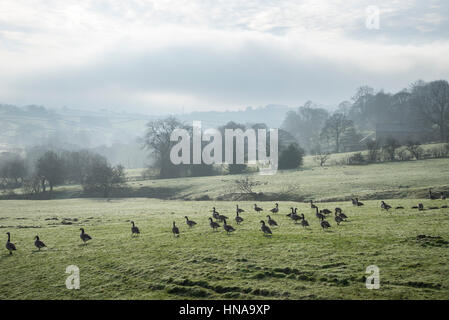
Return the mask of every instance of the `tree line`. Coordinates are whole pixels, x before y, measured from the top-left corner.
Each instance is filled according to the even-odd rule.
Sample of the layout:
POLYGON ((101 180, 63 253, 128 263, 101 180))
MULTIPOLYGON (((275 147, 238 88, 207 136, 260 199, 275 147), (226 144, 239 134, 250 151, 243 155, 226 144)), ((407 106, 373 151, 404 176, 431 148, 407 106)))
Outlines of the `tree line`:
MULTIPOLYGON (((296 111, 288 112, 283 123, 282 128, 292 134, 301 146, 311 154, 320 154, 324 152, 340 152, 364 150, 372 139, 371 136, 378 126, 384 124, 390 124, 394 127, 399 125, 408 128, 419 128, 416 139, 422 142, 437 141, 441 142, 449 140, 449 83, 445 80, 438 80, 429 82, 417 81, 408 88, 395 93, 375 92, 373 88, 366 86, 359 87, 350 101, 344 101, 338 105, 336 111, 330 112, 325 109, 318 107, 312 102, 307 102, 296 111)), ((387 143, 387 141, 378 141, 378 143, 387 143)))
MULTIPOLYGON (((191 133, 193 128, 188 125, 171 116, 164 119, 160 119, 148 122, 145 135, 143 141, 144 147, 151 152, 152 156, 155 160, 152 166, 157 172, 158 177, 163 178, 171 178, 193 176, 205 176, 223 174, 237 174, 249 172, 251 170, 257 170, 257 168, 249 168, 246 163, 242 164, 236 163, 236 139, 234 136, 233 147, 233 163, 222 166, 218 166, 204 163, 196 164, 186 164, 174 165, 170 160, 170 152, 172 148, 177 142, 170 140, 171 133, 176 129, 184 129, 191 133)), ((293 137, 286 130, 279 130, 278 137, 279 169, 291 169, 299 167, 303 161, 304 150, 298 144, 293 137)), ((245 131, 248 129, 266 129, 268 137, 269 135, 269 129, 264 123, 252 124, 242 124, 231 121, 226 124, 217 128, 221 134, 222 140, 222 154, 225 155, 225 143, 224 138, 226 129, 239 130, 245 131)), ((248 158, 248 141, 245 139, 244 145, 245 163, 248 158)), ((266 150, 270 150, 269 141, 271 139, 267 138, 266 150)), ((209 142, 202 141, 202 148, 209 142)), ((189 156, 193 157, 192 149, 189 156)))
POLYGON ((112 166, 105 157, 87 150, 73 151, 60 151, 46 150, 42 148, 34 148, 24 156, 12 153, 2 153, 0 156, 0 188, 13 194, 14 189, 21 188, 24 195, 31 198, 52 198, 54 187, 64 184, 77 184, 82 185, 84 192, 89 195, 96 195, 104 197, 108 197, 114 188, 118 188, 122 186, 126 180, 124 167, 120 165, 116 166, 112 166))

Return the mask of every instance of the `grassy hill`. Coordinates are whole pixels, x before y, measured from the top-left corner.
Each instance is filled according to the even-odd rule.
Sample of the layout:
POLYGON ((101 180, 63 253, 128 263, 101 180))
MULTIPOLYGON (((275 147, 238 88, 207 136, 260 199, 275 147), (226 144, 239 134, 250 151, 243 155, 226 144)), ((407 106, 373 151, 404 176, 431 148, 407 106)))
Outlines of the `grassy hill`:
MULTIPOLYGON (((252 175, 253 179, 260 184, 252 190, 257 194, 253 196, 237 194, 235 181, 242 178, 242 175, 231 175, 174 179, 139 180, 142 170, 128 170, 128 177, 130 181, 127 188, 121 192, 115 193, 114 197, 126 198, 131 197, 136 197, 179 200, 228 200, 255 199, 261 201, 268 201, 285 200, 302 202, 312 199, 319 201, 337 201, 346 200, 356 196, 363 199, 422 198, 427 196, 430 187, 440 191, 449 191, 449 159, 432 159, 416 161, 379 163, 363 166, 342 166, 336 165, 325 167, 320 167, 313 163, 311 159, 307 156, 304 168, 297 170, 283 170, 272 176, 252 175)), ((57 186, 54 196, 59 199, 84 197, 81 186, 57 186)), ((18 194, 22 191, 16 190, 18 194)))
POLYGON ((225 176, 177 179, 136 181, 140 175, 140 170, 129 171, 130 185, 120 197, 108 200, 91 198, 68 199, 82 194, 79 186, 60 186, 55 195, 62 198, 54 200, 0 200, 0 230, 12 232, 12 241, 19 248, 11 257, 3 246, 0 256, 0 269, 9 271, 0 278, 0 299, 236 299, 449 299, 449 281, 446 276, 449 244, 449 209, 440 208, 449 203, 445 200, 424 200, 429 186, 437 191, 448 190, 449 160, 443 159, 375 164, 367 166, 333 166, 320 168, 307 159, 303 170, 282 171, 272 176, 253 176, 260 184, 255 189, 258 204, 267 211, 274 203, 259 200, 269 197, 279 202, 280 213, 272 215, 280 227, 274 227, 271 239, 262 235, 260 222, 267 214, 256 214, 252 209, 255 200, 234 202, 235 180, 241 176, 225 176), (315 199, 320 207, 332 209, 339 205, 349 217, 349 221, 337 226, 331 215, 328 219, 332 226, 329 231, 323 231, 314 213, 304 200, 315 199), (229 223, 236 227, 235 233, 228 236, 221 227, 218 233, 211 230, 207 221, 213 207, 230 218, 229 223), (66 268, 70 265, 78 265, 81 273, 81 290, 69 290, 65 288, 66 268), (368 290, 365 286, 366 269, 370 264, 380 267, 381 290, 368 290), (291 206, 298 207, 311 225, 305 230, 285 216, 291 206), (381 211, 379 206, 381 197, 393 206, 405 206, 404 210, 381 211), (87 246, 82 245, 78 234, 81 226, 94 238, 87 246), (234 222, 236 203, 246 210, 242 215, 245 220, 239 227, 234 222), (37 253, 32 240, 38 234, 49 248, 37 253), (142 233, 139 237, 131 238, 130 220, 135 221, 142 233), (175 239, 170 232, 173 220, 181 229, 180 239, 175 239), (362 207, 354 207, 347 199, 356 195, 366 204, 362 207), (192 230, 185 225, 185 214, 198 223, 192 230), (423 202, 427 210, 410 209, 419 202, 423 202), (206 197, 232 201, 194 201, 206 197), (441 209, 431 210, 432 205, 441 209))
MULTIPOLYGON (((449 299, 449 281, 446 275, 449 256, 449 209, 417 211, 409 208, 420 199, 394 200, 388 202, 392 205, 403 205, 406 209, 388 213, 380 210, 378 201, 365 201, 365 207, 354 207, 350 202, 325 204, 327 208, 341 207, 351 220, 338 226, 330 217, 331 229, 323 232, 312 210, 306 204, 293 202, 279 202, 281 212, 272 216, 278 223, 271 238, 262 236, 259 220, 265 219, 265 214, 257 214, 251 209, 254 202, 239 202, 240 206, 246 210, 242 215, 245 220, 239 227, 233 222, 235 202, 175 201, 130 198, 113 200, 79 199, 40 201, 0 201, 0 228, 5 232, 10 231, 18 250, 10 257, 4 247, 0 255, 0 269, 9 271, 0 278, 0 299, 257 299, 449 299), (212 231, 207 221, 212 205, 231 218, 230 222, 237 230, 229 237, 221 227, 218 233, 212 231), (65 286, 66 277, 65 270, 70 264, 80 267, 81 290, 68 290, 65 286), (380 290, 369 290, 365 288, 366 267, 376 264, 380 270, 380 290), (310 229, 304 229, 285 216, 291 206, 297 206, 310 223, 310 229), (84 227, 94 240, 83 246, 79 236, 79 227, 84 227), (37 233, 49 248, 38 252, 32 242, 37 233), (139 237, 131 238, 129 220, 134 220, 142 232, 139 237), (172 236, 171 226, 175 220, 181 231, 179 239, 172 236), (188 229, 184 219, 185 214, 199 224, 192 229, 188 229)), ((424 200, 425 207, 448 203, 442 200, 424 200)), ((274 203, 257 202, 267 211, 274 203)))

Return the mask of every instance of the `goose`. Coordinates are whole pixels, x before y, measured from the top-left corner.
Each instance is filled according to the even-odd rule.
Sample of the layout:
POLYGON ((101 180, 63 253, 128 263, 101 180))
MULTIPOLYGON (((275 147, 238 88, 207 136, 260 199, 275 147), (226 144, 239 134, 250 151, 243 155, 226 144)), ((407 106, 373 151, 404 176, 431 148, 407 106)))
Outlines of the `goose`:
POLYGON ((295 223, 296 224, 298 220, 300 220, 301 219, 299 215, 297 213, 297 208, 295 208, 295 209, 291 216, 290 217, 295 223))
POLYGON ((262 208, 257 206, 257 204, 254 204, 254 209, 256 212, 260 212, 264 210, 262 208))
POLYGON ((237 210, 235 220, 238 225, 242 222, 245 220, 243 218, 239 216, 239 212, 237 210))
POLYGON ((278 204, 279 203, 275 203, 275 208, 270 209, 271 212, 273 213, 277 213, 279 211, 278 204))
POLYGON ((173 223, 172 231, 175 237, 178 237, 180 233, 179 230, 179 229, 175 224, 175 220, 173 223))
POLYGON ((334 218, 338 226, 343 220, 343 218, 335 212, 335 218, 334 218))
POLYGON ((224 220, 228 219, 228 217, 224 215, 219 214, 218 219, 219 220, 222 222, 224 222, 224 220))
POLYGON ((433 193, 432 195, 432 190, 433 189, 429 188, 429 197, 432 201, 433 200, 437 199, 437 195, 436 197, 433 193))
POLYGON ((391 206, 386 203, 382 200, 381 203, 381 209, 388 211, 390 208, 391 210, 391 206))
POLYGON ((395 209, 404 209, 404 207, 402 206, 399 206, 395 207, 395 209))
POLYGON ((343 221, 349 218, 348 217, 347 215, 346 215, 342 212, 341 212, 337 215, 341 216, 339 217, 343 219, 343 221))
POLYGON ((262 223, 261 230, 264 234, 265 235, 270 234, 268 235, 272 235, 272 233, 271 229, 267 226, 266 225, 264 221, 262 220, 260 221, 261 225, 262 223))
POLYGON ((232 232, 236 231, 235 230, 233 226, 232 228, 232 226, 227 224, 226 221, 226 219, 223 220, 224 225, 223 226, 228 235, 232 232))
POLYGON ((351 198, 352 203, 353 205, 357 205, 357 201, 355 199, 351 198))
POLYGON ((190 228, 191 228, 197 224, 195 221, 191 220, 188 220, 190 219, 186 216, 185 215, 186 223, 190 228))
POLYGON ((217 231, 217 228, 221 227, 220 226, 216 221, 215 223, 211 217, 209 217, 210 225, 213 229, 213 231, 217 231))
POLYGON ((314 205, 312 200, 310 200, 310 205, 311 209, 315 209, 316 207, 316 205, 314 205))
POLYGON ((39 252, 41 248, 46 247, 46 245, 40 240, 38 235, 36 235, 34 239, 35 239, 34 245, 35 243, 35 246, 38 248, 39 252))
POLYGON ((443 208, 448 208, 448 205, 444 205, 440 208, 445 209, 443 208))
POLYGON ((365 204, 361 202, 357 199, 359 198, 355 198, 356 202, 356 205, 358 206, 362 206, 365 204))
POLYGON ((308 226, 309 226, 309 224, 307 220, 305 220, 304 214, 301 214, 301 224, 304 228, 308 226))
POLYGON ((333 213, 328 209, 324 209, 320 211, 322 213, 327 215, 331 213, 333 213))
POLYGON ((419 211, 423 211, 424 209, 424 207, 422 203, 419 203, 418 205, 418 209, 419 211))
POLYGON ((342 213, 342 209, 340 207, 336 207, 335 210, 335 212, 340 213, 338 214, 342 213))
POLYGON ((86 242, 92 239, 91 236, 89 236, 86 232, 85 234, 84 228, 80 228, 81 233, 80 236, 81 240, 86 244, 86 242))
POLYGON ((287 217, 291 218, 292 214, 294 214, 294 208, 293 207, 289 208, 291 209, 291 212, 285 216, 287 216, 287 217))
POLYGON ((320 224, 323 229, 323 230, 331 227, 331 226, 328 221, 324 220, 323 219, 320 223, 320 224))
POLYGON ((219 220, 219 217, 221 215, 217 212, 215 207, 213 207, 213 212, 212 214, 214 219, 219 220))
POLYGON ((245 210, 244 210, 238 207, 240 206, 236 205, 236 209, 238 213, 239 213, 245 212, 245 210))
POLYGON ((12 255, 12 251, 15 251, 16 249, 15 245, 14 244, 10 242, 10 232, 5 233, 8 235, 8 239, 6 243, 6 248, 9 252, 10 255, 12 255))
POLYGON ((268 220, 268 224, 271 226, 278 226, 278 225, 275 220, 271 219, 270 215, 267 215, 268 220))
POLYGON ((325 218, 325 216, 321 213, 319 211, 317 206, 316 209, 316 217, 321 220, 324 220, 325 218))
POLYGON ((140 234, 140 231, 138 227, 136 226, 135 225, 134 221, 131 221, 132 226, 131 231, 132 231, 132 235, 136 235, 140 234))

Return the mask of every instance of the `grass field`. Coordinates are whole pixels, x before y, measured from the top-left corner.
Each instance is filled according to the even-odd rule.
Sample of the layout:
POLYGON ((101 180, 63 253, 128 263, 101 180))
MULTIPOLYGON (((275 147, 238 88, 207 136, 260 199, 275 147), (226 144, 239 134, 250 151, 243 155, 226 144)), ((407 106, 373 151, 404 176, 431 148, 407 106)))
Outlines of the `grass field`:
MULTIPOLYGON (((318 201, 345 201, 357 195, 361 198, 374 200, 395 198, 399 199, 406 198, 413 199, 427 197, 429 186, 441 191, 449 192, 449 159, 437 159, 401 162, 390 162, 359 166, 343 166, 335 165, 327 167, 319 167, 307 157, 304 168, 297 170, 283 170, 272 176, 252 175, 259 184, 253 191, 258 193, 257 200, 276 201, 281 200, 302 202, 311 199, 318 201)), ((243 176, 237 175, 231 175, 204 177, 194 177, 179 179, 163 179, 136 181, 142 170, 132 170, 127 173, 130 179, 125 190, 114 194, 114 197, 125 198, 133 197, 154 198, 169 200, 238 200, 240 195, 235 195, 236 190, 235 181, 243 176)), ((80 186, 73 185, 56 187, 54 197, 61 199, 85 197, 80 186)), ((22 190, 15 190, 19 195, 22 190)))
MULTIPOLYGON (((410 199, 388 201, 392 206, 401 205, 407 208, 389 213, 380 210, 378 201, 365 201, 365 207, 355 207, 349 202, 320 204, 326 208, 342 207, 351 220, 337 227, 333 219, 329 219, 332 226, 329 231, 322 231, 316 218, 306 203, 280 202, 281 212, 272 216, 279 224, 271 238, 262 236, 259 222, 266 214, 257 214, 251 209, 253 202, 239 202, 247 212, 242 214, 245 220, 241 226, 231 223, 238 230, 228 237, 222 228, 213 233, 207 222, 212 205, 220 212, 234 218, 235 202, 183 201, 170 201, 136 198, 110 200, 74 199, 42 201, 0 201, 0 224, 5 244, 7 231, 12 232, 12 241, 19 249, 10 257, 4 246, 0 255, 0 299, 237 299, 449 299, 448 259, 449 253, 449 209, 427 210, 420 212, 408 208, 422 201, 426 207, 442 205, 446 201, 410 199), (80 267, 81 290, 69 290, 65 288, 66 268, 69 264, 80 267), (367 290, 364 281, 366 266, 377 265, 380 270, 380 290, 367 290), (285 216, 291 206, 298 207, 312 226, 305 230, 285 216), (79 227, 83 227, 94 239, 84 247, 79 237, 79 227), (49 248, 38 252, 32 242, 37 233, 49 248), (138 237, 132 238, 129 220, 134 220, 143 233, 138 237), (181 232, 180 238, 174 238, 171 232, 171 222, 176 220, 181 232), (185 214, 199 224, 189 231, 184 219, 185 214), (442 238, 416 237, 422 235, 442 238)), ((274 205, 270 202, 259 202, 266 211, 274 205)))

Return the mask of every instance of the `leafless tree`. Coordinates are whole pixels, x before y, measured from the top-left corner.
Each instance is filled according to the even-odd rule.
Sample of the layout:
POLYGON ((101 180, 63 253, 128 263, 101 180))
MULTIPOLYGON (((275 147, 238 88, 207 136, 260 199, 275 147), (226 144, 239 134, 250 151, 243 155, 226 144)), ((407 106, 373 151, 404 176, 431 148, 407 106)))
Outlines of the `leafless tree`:
POLYGON ((334 140, 337 154, 340 151, 340 147, 341 137, 345 131, 347 129, 353 125, 352 121, 347 119, 345 115, 337 112, 332 115, 326 122, 323 128, 321 133, 321 137, 329 139, 334 140))
POLYGON ((437 80, 429 83, 419 82, 415 83, 412 87, 412 97, 411 101, 413 106, 416 108, 417 112, 423 116, 428 121, 433 124, 438 126, 440 133, 440 137, 441 141, 448 139, 446 130, 449 124, 449 83, 445 80, 437 80))

